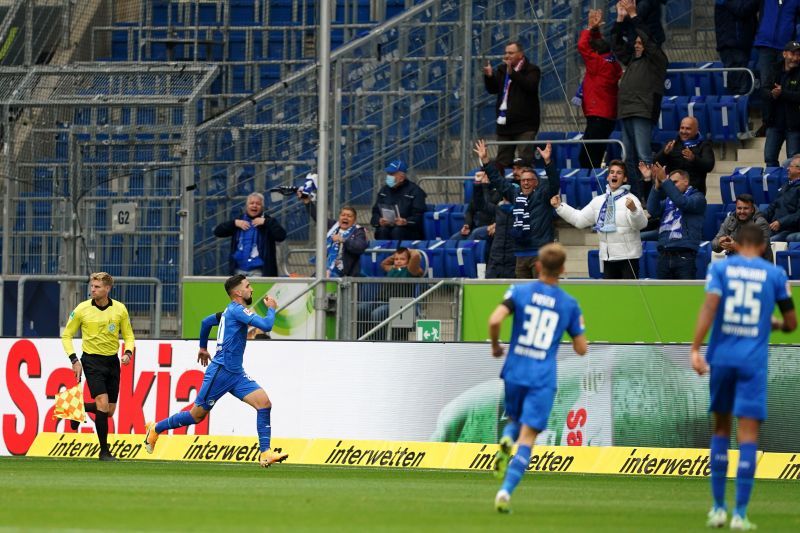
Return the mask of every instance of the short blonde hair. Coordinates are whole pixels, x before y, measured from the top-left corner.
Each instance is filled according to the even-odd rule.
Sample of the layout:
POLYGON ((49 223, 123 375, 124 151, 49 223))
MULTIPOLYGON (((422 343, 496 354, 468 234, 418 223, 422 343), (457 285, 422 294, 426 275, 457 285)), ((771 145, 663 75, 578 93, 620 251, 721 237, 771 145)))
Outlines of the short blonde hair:
POLYGON ((95 280, 99 281, 105 285, 113 288, 113 277, 109 274, 105 272, 97 272, 91 274, 89 278, 90 282, 95 280))
POLYGON ((551 243, 539 248, 538 259, 542 273, 551 277, 559 277, 566 260, 566 250, 560 243, 551 243))

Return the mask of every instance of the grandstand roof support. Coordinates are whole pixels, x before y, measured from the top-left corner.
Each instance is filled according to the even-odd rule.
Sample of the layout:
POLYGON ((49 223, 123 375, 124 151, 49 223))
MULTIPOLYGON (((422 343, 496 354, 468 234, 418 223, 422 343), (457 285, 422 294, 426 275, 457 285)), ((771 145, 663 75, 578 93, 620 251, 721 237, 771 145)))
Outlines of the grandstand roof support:
MULTIPOLYGON (((318 281, 326 278, 327 263, 324 259, 326 254, 327 219, 328 191, 330 132, 330 110, 331 46, 329 37, 331 30, 331 1, 321 1, 320 6, 320 25, 317 39, 319 64, 318 77, 318 110, 319 133, 317 170, 318 178, 316 212, 316 248, 315 277, 318 281)), ((315 311, 315 334, 317 339, 325 340, 326 308, 326 286, 320 282, 315 289, 314 307, 315 311)))

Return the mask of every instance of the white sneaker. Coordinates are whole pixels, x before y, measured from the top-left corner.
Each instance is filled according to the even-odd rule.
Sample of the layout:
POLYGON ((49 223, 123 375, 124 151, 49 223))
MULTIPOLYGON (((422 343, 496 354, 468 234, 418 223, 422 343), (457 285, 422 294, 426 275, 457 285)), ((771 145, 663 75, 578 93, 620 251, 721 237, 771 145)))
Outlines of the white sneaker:
POLYGON ((724 527, 727 521, 727 511, 723 508, 715 508, 711 507, 713 508, 708 512, 707 517, 706 526, 713 528, 720 528, 724 527))
POLYGON ((500 489, 496 495, 495 502, 495 508, 498 512, 503 513, 511 513, 510 504, 510 494, 506 490, 500 489))
POLYGON ((742 517, 738 515, 734 514, 731 520, 730 525, 731 530, 750 531, 757 530, 757 525, 749 521, 746 517, 742 517))

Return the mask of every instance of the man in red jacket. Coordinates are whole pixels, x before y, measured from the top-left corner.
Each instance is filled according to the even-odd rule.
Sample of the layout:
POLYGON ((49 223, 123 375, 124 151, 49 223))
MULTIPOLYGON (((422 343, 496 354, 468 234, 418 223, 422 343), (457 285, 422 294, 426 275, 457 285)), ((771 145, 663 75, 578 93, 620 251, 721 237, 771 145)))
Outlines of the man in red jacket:
MULTIPOLYGON (((586 68, 583 84, 582 108, 586 119, 586 127, 583 139, 607 139, 614 129, 617 115, 618 83, 622 75, 622 68, 612 53, 609 43, 603 39, 599 28, 602 23, 602 10, 589 10, 588 28, 581 31, 578 43, 578 50, 584 61, 586 68)), ((606 147, 604 144, 585 144, 580 154, 580 168, 600 168, 606 147)))

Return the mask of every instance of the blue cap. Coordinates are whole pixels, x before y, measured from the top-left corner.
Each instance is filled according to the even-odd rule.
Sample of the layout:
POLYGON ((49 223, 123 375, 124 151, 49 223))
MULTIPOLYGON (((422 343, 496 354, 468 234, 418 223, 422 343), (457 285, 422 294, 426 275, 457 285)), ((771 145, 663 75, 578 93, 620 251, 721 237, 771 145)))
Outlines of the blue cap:
POLYGON ((391 174, 398 172, 403 172, 404 174, 407 170, 407 166, 405 162, 401 159, 397 159, 390 161, 385 169, 386 173, 391 174))

